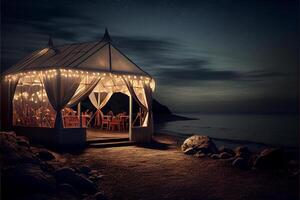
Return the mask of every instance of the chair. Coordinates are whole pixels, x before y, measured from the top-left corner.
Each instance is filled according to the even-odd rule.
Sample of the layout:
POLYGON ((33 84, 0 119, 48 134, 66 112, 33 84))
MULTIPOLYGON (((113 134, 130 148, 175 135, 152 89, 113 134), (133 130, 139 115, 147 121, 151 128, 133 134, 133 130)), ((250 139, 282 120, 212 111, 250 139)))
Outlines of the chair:
POLYGON ((111 118, 111 116, 106 115, 102 115, 104 114, 100 111, 102 110, 99 110, 101 118, 101 127, 103 130, 105 125, 105 129, 108 130, 109 130, 110 126, 111 118))
POLYGON ((116 129, 114 128, 118 128, 119 132, 121 129, 122 120, 121 119, 117 117, 113 117, 110 122, 109 125, 109 130, 113 130, 112 131, 116 129))

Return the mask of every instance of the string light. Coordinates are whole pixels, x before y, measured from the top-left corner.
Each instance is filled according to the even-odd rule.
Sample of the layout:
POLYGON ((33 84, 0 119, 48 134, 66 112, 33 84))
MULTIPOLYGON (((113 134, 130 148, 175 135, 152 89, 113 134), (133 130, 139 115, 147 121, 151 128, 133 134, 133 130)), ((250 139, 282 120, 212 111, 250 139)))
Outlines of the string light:
MULTIPOLYGON (((95 72, 93 72, 81 70, 76 69, 76 70, 61 68, 63 69, 52 69, 41 71, 34 71, 36 70, 26 72, 22 72, 15 74, 10 74, 5 76, 4 79, 6 81, 16 81, 20 78, 31 79, 37 80, 45 78, 48 79, 53 79, 57 77, 58 76, 58 72, 60 72, 61 77, 68 78, 78 78, 82 80, 83 80, 87 77, 92 79, 96 77, 103 77, 107 76, 107 73, 95 72)), ((155 81, 151 78, 147 76, 125 75, 112 73, 108 73, 109 76, 113 78, 118 78, 122 77, 132 82, 139 78, 139 81, 135 84, 141 84, 145 83, 146 84, 150 84, 151 89, 154 91, 155 85, 155 81)), ((37 83, 33 83, 42 86, 42 83, 35 81, 37 83)), ((115 80, 118 81, 120 80, 115 80)))

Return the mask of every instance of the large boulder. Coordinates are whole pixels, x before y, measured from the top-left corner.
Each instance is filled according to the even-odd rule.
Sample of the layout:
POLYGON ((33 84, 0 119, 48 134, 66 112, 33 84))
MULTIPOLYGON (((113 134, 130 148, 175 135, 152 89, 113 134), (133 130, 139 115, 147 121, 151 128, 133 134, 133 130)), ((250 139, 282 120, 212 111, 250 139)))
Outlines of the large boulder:
POLYGON ((55 157, 52 153, 47 150, 42 150, 37 153, 37 157, 44 161, 49 161, 55 159, 55 157))
POLYGON ((181 147, 181 148, 184 153, 187 149, 192 148, 194 153, 199 152, 207 154, 210 153, 214 154, 218 153, 218 151, 215 144, 214 143, 211 138, 210 138, 207 136, 195 135, 190 137, 185 140, 181 147))
POLYGON ((17 136, 16 138, 17 140, 16 141, 18 145, 27 147, 28 149, 30 146, 30 144, 28 138, 24 136, 17 136))
POLYGON ((37 165, 26 163, 28 164, 17 165, 3 170, 2 181, 3 189, 7 194, 5 195, 12 196, 22 194, 26 194, 42 192, 52 192, 55 190, 56 184, 55 180, 50 174, 46 173, 37 165))
POLYGON ((233 155, 227 152, 223 152, 219 154, 219 158, 222 159, 228 159, 232 157, 233 157, 233 155))
POLYGON ((220 159, 220 158, 219 154, 212 154, 210 157, 213 159, 220 159))
POLYGON ((236 157, 240 157, 246 160, 249 160, 252 154, 250 150, 249 151, 248 147, 244 146, 240 146, 236 148, 235 151, 235 155, 236 157))
POLYGON ((183 153, 187 155, 193 155, 197 153, 197 150, 193 148, 188 148, 184 150, 183 153))
POLYGON ((90 180, 81 175, 77 174, 76 174, 74 169, 65 167, 66 168, 62 168, 55 171, 55 177, 58 182, 62 183, 66 183, 70 184, 83 193, 94 194, 96 191, 96 185, 90 180))
POLYGON ((254 163, 254 167, 256 168, 263 169, 277 169, 285 167, 287 163, 285 158, 285 154, 283 150, 284 149, 276 148, 267 148, 262 151, 257 158, 254 163))
POLYGON ((19 144, 18 141, 24 141, 26 140, 21 137, 15 136, 16 135, 12 132, 1 132, 0 135, 1 143, 0 148, 2 163, 4 166, 9 165, 13 165, 26 163, 39 164, 41 163, 40 159, 39 159, 33 154, 31 150, 27 145, 19 144))
POLYGON ((231 154, 233 156, 235 156, 235 152, 230 148, 223 146, 222 146, 218 148, 219 153, 221 153, 225 152, 231 154))
POLYGON ((248 169, 248 165, 247 160, 241 157, 238 157, 232 162, 232 166, 240 169, 248 169))
POLYGON ((78 170, 79 172, 85 174, 85 175, 89 175, 91 171, 90 167, 89 167, 85 165, 81 166, 78 168, 78 170))
MULTIPOLYGON (((21 198, 23 200, 67 200, 67 199, 61 199, 56 197, 55 194, 43 193, 33 193, 35 194, 30 194, 26 196, 21 198)), ((73 199, 69 199, 68 200, 72 200, 73 199)))
POLYGON ((107 200, 107 198, 104 193, 103 191, 99 191, 101 192, 97 192, 94 196, 96 200, 107 200))
POLYGON ((80 199, 80 195, 75 189, 72 185, 64 183, 58 186, 59 194, 60 198, 62 199, 75 200, 80 199))

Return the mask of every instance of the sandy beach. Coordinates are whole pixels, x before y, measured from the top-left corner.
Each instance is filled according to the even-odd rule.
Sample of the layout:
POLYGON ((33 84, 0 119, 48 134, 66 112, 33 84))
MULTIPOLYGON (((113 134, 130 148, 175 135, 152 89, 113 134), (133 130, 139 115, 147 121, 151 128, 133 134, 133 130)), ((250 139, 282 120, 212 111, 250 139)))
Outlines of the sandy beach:
POLYGON ((61 161, 71 166, 84 165, 88 165, 92 169, 99 170, 104 176, 99 182, 101 188, 109 199, 204 199, 211 200, 226 199, 230 200, 247 199, 251 200, 255 199, 259 200, 272 199, 298 199, 298 176, 292 176, 285 171, 242 170, 231 167, 231 161, 225 160, 216 160, 209 158, 197 158, 193 156, 184 155, 179 148, 180 141, 175 137, 159 135, 154 137, 155 143, 151 145, 142 147, 136 146, 104 148, 89 148, 78 155, 64 154, 61 161))

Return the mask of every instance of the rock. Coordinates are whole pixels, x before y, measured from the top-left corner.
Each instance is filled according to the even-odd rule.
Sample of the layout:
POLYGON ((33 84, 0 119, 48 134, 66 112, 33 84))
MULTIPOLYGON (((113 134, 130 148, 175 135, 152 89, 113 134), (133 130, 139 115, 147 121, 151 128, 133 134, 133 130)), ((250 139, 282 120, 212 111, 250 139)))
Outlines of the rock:
POLYGON ((80 166, 78 170, 82 173, 86 175, 88 175, 91 171, 91 169, 87 166, 81 166, 81 168, 80 166))
POLYGON ((55 167, 52 165, 46 162, 43 162, 39 164, 40 167, 43 171, 53 174, 54 170, 55 172, 55 167))
POLYGON ((44 161, 49 161, 55 159, 55 156, 50 152, 46 150, 41 150, 43 151, 39 151, 37 154, 37 157, 44 161))
POLYGON ((21 164, 23 165, 18 165, 14 167, 9 168, 3 172, 2 178, 3 191, 7 192, 9 196, 10 195, 27 194, 31 193, 44 192, 53 192, 55 189, 55 180, 50 174, 43 172, 39 166, 38 165, 30 164, 21 164))
POLYGON ((18 136, 17 139, 17 141, 16 141, 18 145, 24 146, 28 148, 30 147, 30 144, 28 138, 27 138, 23 136, 18 136))
POLYGON ((227 152, 221 152, 223 153, 219 154, 219 158, 222 159, 228 159, 232 157, 233 157, 233 155, 227 152))
POLYGON ((90 174, 97 174, 99 172, 96 170, 92 170, 91 169, 90 174))
POLYGON ((184 150, 183 153, 187 155, 193 155, 198 152, 193 148, 188 148, 184 150))
POLYGON ((264 149, 257 158, 254 163, 254 167, 256 168, 263 169, 277 169, 282 168, 286 166, 286 162, 284 152, 282 149, 276 148, 277 149, 271 148, 266 148, 268 149, 264 149))
POLYGON ((235 152, 230 148, 224 146, 220 146, 222 147, 218 148, 219 153, 221 153, 226 152, 232 155, 233 156, 235 156, 235 152))
POLYGON ((93 181, 98 181, 99 179, 103 179, 104 176, 100 174, 98 175, 95 174, 88 177, 88 178, 93 181))
POLYGON ((64 184, 60 184, 58 187, 59 193, 59 197, 60 195, 61 199, 68 199, 73 200, 80 199, 80 194, 75 190, 73 186, 69 184, 63 183, 64 184))
POLYGON ((27 163, 39 164, 41 161, 33 154, 29 148, 21 146, 16 145, 16 141, 14 142, 7 140, 8 141, 3 141, 0 147, 1 152, 3 153, 2 156, 2 161, 4 165, 13 165, 27 163))
POLYGON ((66 183, 70 184, 83 193, 87 193, 92 194, 96 192, 96 187, 94 183, 90 180, 80 175, 76 174, 74 169, 69 168, 65 167, 65 168, 58 169, 55 173, 56 180, 61 183, 66 183))
POLYGON ((68 179, 70 177, 74 176, 75 172, 75 170, 71 168, 67 167, 62 167, 64 168, 61 168, 55 171, 54 175, 58 182, 63 182, 64 179, 68 179))
POLYGON ((297 160, 290 160, 288 163, 288 167, 292 169, 299 169, 299 161, 297 160))
POLYGON ((219 157, 220 159, 219 154, 212 154, 210 157, 213 159, 219 159, 219 157))
POLYGON ((249 159, 248 162, 248 166, 252 168, 253 167, 254 169, 254 166, 255 162, 258 157, 258 155, 256 154, 252 154, 249 159))
POLYGON ((207 136, 194 135, 186 139, 182 145, 181 148, 183 152, 190 148, 194 149, 195 152, 201 151, 201 152, 206 154, 211 153, 218 153, 218 151, 215 145, 212 140, 212 139, 207 136))
POLYGON ((200 158, 206 157, 206 154, 197 152, 195 155, 195 157, 200 158))
POLYGON ((32 194, 21 199, 28 200, 60 200, 54 196, 54 195, 42 193, 35 193, 37 194, 32 194))
POLYGON ((249 147, 244 146, 240 146, 236 148, 235 151, 235 156, 238 157, 244 158, 245 160, 249 160, 249 159, 251 155, 252 154, 248 148, 249 147))
POLYGON ((16 138, 16 133, 12 131, 8 132, 0 132, 7 135, 8 135, 8 136, 16 138))
POLYGON ((238 157, 232 162, 232 166, 240 169, 248 169, 247 161, 243 158, 242 157, 238 157))
POLYGON ((107 198, 104 194, 104 192, 100 191, 102 192, 97 192, 94 196, 96 200, 107 200, 107 198))

